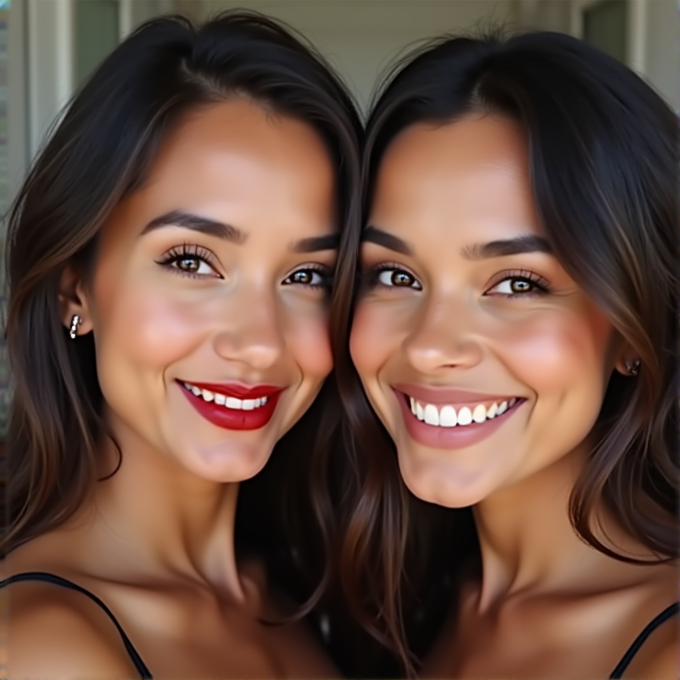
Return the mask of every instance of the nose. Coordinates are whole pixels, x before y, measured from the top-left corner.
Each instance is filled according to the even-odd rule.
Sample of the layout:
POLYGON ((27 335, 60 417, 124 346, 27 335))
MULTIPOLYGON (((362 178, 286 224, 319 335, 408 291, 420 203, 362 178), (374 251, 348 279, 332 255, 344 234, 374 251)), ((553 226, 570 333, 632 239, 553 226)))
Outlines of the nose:
POLYGON ((483 349, 474 331, 474 313, 461 302, 456 302, 446 299, 430 300, 422 309, 419 318, 415 320, 413 329, 404 340, 403 348, 408 359, 414 368, 422 374, 433 374, 455 368, 470 368, 478 364, 483 359, 483 349))
POLYGON ((273 297, 261 291, 250 295, 240 294, 237 304, 233 299, 224 311, 218 332, 215 334, 213 343, 215 352, 225 360, 239 362, 259 371, 269 369, 279 361, 285 349, 283 321, 273 297))

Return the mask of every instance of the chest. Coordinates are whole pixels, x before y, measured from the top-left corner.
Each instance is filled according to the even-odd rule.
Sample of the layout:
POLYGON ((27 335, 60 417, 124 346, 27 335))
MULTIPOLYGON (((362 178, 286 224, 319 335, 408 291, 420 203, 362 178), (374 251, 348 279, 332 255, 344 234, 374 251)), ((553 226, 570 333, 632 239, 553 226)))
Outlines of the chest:
POLYGON ((624 614, 626 607, 614 601, 584 602, 568 600, 564 602, 552 601, 510 606, 480 615, 468 601, 448 622, 440 638, 427 658, 423 673, 424 677, 515 677, 540 679, 562 677, 590 679, 608 678, 621 657, 635 637, 635 625, 624 614))
POLYGON ((285 677, 295 673, 295 659, 299 658, 301 643, 289 625, 268 625, 263 618, 267 615, 260 606, 237 605, 192 593, 172 592, 145 592, 136 596, 118 591, 110 600, 116 607, 116 615, 138 653, 155 678, 192 677, 285 677))

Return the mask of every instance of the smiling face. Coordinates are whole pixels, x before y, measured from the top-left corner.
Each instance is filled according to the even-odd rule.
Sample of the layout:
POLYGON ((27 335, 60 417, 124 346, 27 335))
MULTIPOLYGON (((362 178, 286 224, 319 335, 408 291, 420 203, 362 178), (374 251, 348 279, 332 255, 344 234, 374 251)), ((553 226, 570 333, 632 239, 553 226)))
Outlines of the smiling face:
POLYGON ((412 125, 394 140, 381 162, 361 255, 365 283, 357 304, 351 336, 351 354, 371 403, 396 444, 402 476, 414 495, 450 508, 471 505, 532 475, 578 449, 596 422, 608 380, 617 360, 612 326, 552 255, 537 216, 531 188, 527 147, 521 128, 510 120, 491 116, 470 116, 443 126, 412 125))
POLYGON ((329 156, 316 132, 303 123, 274 115, 247 101, 236 99, 194 111, 165 140, 144 185, 117 206, 103 230, 91 287, 80 286, 63 307, 65 324, 76 313, 84 317, 79 333, 94 332, 98 377, 106 403, 107 417, 119 441, 151 447, 197 475, 217 481, 239 481, 255 475, 266 462, 276 442, 308 409, 332 366, 327 324, 329 279, 335 261, 334 204, 334 176, 329 156))

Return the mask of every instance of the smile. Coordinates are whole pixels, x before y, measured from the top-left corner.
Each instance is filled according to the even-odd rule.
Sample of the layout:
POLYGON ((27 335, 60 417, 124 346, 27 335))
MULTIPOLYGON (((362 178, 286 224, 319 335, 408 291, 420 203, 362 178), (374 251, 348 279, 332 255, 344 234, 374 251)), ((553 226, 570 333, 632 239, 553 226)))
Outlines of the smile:
POLYGON ((482 403, 466 405, 436 405, 428 403, 424 403, 406 395, 408 399, 412 414, 429 425, 439 427, 445 427, 468 426, 474 423, 480 424, 499 416, 515 406, 518 401, 515 397, 508 400, 486 404, 482 403))
POLYGON ((199 387, 186 382, 182 385, 196 396, 201 398, 207 403, 213 402, 217 405, 225 406, 225 408, 237 410, 254 410, 267 404, 267 396, 255 399, 239 399, 235 397, 228 396, 222 393, 199 388, 199 387))
POLYGON ((193 383, 178 381, 180 388, 190 403, 200 415, 214 425, 227 430, 257 430, 268 424, 274 413, 280 396, 285 388, 265 385, 248 387, 238 384, 223 384, 193 383))
POLYGON ((465 448, 479 443, 494 433, 517 412, 526 399, 518 396, 486 396, 458 390, 435 390, 410 386, 409 390, 418 394, 410 394, 395 386, 394 390, 401 408, 404 424, 410 438, 427 447, 452 451, 465 448))

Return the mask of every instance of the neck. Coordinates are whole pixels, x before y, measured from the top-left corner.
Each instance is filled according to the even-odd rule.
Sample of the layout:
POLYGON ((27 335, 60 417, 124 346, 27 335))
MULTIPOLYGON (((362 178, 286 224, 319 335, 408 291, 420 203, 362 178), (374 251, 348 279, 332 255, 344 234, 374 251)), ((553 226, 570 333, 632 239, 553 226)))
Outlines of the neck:
MULTIPOLYGON (((122 455, 119 468, 112 476, 97 483, 87 515, 88 551, 99 552, 117 575, 126 571, 147 573, 157 579, 169 574, 207 583, 240 602, 244 595, 237 568, 234 538, 238 483, 219 483, 197 477, 123 428, 117 428, 116 436, 122 455)), ((106 477, 118 464, 119 452, 108 439, 102 446, 102 477, 106 477)))
MULTIPOLYGON (((575 483, 584 466, 585 450, 576 450, 555 463, 512 486, 497 492, 473 508, 480 543, 482 562, 482 585, 478 604, 479 610, 486 610, 502 599, 518 593, 574 592, 582 588, 610 588, 614 582, 630 577, 631 566, 603 554, 580 539, 569 519, 569 499, 575 483)), ((600 512, 593 525, 600 528, 595 533, 606 545, 640 555, 640 548, 624 535, 611 518, 600 512)))

